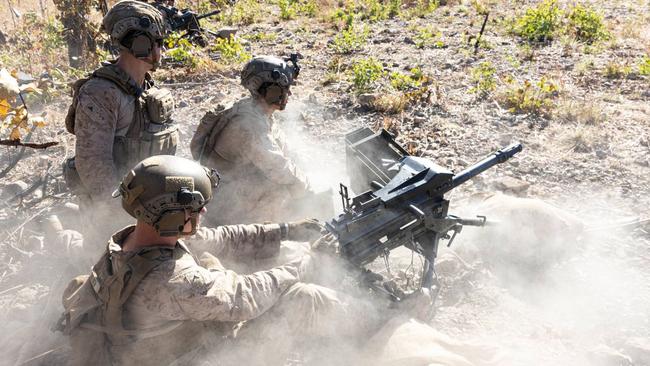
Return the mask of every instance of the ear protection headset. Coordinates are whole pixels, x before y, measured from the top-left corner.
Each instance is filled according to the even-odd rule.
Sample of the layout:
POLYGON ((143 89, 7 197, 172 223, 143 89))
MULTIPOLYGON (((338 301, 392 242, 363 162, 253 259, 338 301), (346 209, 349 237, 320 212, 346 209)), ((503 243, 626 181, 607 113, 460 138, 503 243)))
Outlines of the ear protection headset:
MULTIPOLYGON (((126 35, 120 43, 130 51, 136 58, 145 58, 149 56, 153 50, 154 45, 154 41, 148 33, 141 31, 133 31, 126 35)), ((146 29, 151 25, 151 21, 148 17, 144 16, 139 19, 139 26, 146 29)))
POLYGON ((264 96, 265 101, 269 104, 281 104, 286 97, 287 99, 287 94, 286 89, 277 84, 269 84, 267 85, 263 85, 260 89, 260 94, 264 96))

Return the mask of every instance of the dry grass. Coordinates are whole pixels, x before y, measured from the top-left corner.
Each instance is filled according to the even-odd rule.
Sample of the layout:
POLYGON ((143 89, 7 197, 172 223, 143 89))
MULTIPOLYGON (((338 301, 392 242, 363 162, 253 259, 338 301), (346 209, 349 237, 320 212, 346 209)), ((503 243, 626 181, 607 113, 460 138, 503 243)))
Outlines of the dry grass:
POLYGON ((602 107, 593 102, 578 101, 572 100, 565 100, 558 105, 557 112, 558 120, 565 123, 576 123, 581 125, 596 126, 606 123, 607 117, 602 107))

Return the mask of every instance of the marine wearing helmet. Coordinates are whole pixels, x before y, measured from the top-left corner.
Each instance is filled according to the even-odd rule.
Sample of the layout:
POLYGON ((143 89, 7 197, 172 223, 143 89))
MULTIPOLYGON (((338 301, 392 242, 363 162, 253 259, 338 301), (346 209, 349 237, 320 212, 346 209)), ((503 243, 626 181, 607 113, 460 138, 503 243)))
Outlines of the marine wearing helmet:
MULTIPOLYGON (((161 155, 145 159, 128 172, 113 195, 121 198, 123 208, 137 222, 112 235, 101 257, 88 276, 78 276, 68 286, 63 297, 65 311, 57 328, 69 336, 72 350, 68 365, 146 365, 195 364, 191 358, 178 361, 180 357, 193 357, 198 346, 223 344, 227 330, 235 323, 254 319, 274 308, 273 316, 288 317, 295 331, 306 328, 305 324, 314 324, 319 312, 326 312, 332 316, 349 314, 346 301, 342 301, 335 292, 315 285, 301 283, 313 267, 310 256, 301 256, 281 266, 247 275, 240 275, 223 267, 219 259, 248 263, 252 260, 272 259, 278 256, 281 240, 305 241, 320 233, 321 226, 309 220, 279 224, 234 225, 215 228, 200 227, 200 215, 206 212, 205 205, 212 199, 219 180, 217 172, 190 160, 173 156, 161 155)), ((286 319, 266 322, 274 327, 286 319)))
MULTIPOLYGON (((223 193, 222 199, 214 204, 214 211, 226 213, 216 218, 209 217, 212 224, 222 224, 258 222, 266 220, 288 220, 306 216, 294 203, 298 200, 312 197, 313 193, 305 176, 288 156, 283 136, 273 118, 273 113, 286 107, 291 91, 300 71, 297 54, 285 59, 272 56, 262 56, 254 58, 245 65, 241 73, 241 85, 250 91, 251 96, 235 102, 230 108, 208 112, 203 118, 192 139, 191 148, 193 157, 208 166, 215 167, 224 173, 221 189, 223 193)), ((310 205, 311 215, 317 215, 318 205, 310 205)), ((331 199, 326 197, 331 207, 331 199)))
POLYGON ((140 1, 127 0, 116 3, 106 14, 102 23, 103 28, 119 51, 117 60, 104 65, 87 77, 76 82, 73 87, 73 100, 66 117, 66 129, 76 135, 75 156, 65 161, 64 175, 70 189, 79 196, 83 223, 84 236, 91 241, 101 240, 109 234, 101 224, 117 220, 125 223, 128 217, 120 214, 110 194, 122 175, 137 163, 146 157, 163 154, 175 154, 178 138, 178 130, 171 117, 175 103, 169 90, 155 87, 150 74, 159 65, 162 39, 165 35, 165 25, 162 15, 155 7, 140 1))

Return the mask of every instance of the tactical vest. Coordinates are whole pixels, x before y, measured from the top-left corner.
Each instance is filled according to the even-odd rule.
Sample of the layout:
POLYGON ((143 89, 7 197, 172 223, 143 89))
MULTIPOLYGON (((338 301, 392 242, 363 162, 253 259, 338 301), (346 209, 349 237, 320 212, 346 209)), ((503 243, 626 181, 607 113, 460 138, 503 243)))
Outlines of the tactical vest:
MULTIPOLYGON (((96 77, 111 81, 127 94, 135 97, 134 117, 132 122, 124 136, 115 136, 113 144, 113 159, 118 171, 119 175, 123 175, 129 169, 145 158, 156 155, 175 155, 179 137, 178 128, 171 120, 171 115, 174 107, 173 99, 169 90, 155 87, 148 74, 146 78, 144 90, 135 85, 130 76, 119 67, 113 64, 102 66, 88 77, 78 80, 73 84, 72 89, 73 100, 68 110, 65 121, 67 131, 74 134, 76 111, 81 87, 89 80, 96 77)), ((71 189, 81 188, 73 157, 64 163, 64 175, 71 189)))
POLYGON ((202 164, 210 167, 227 170, 231 167, 235 169, 234 162, 219 154, 217 150, 217 146, 219 138, 224 130, 236 115, 244 115, 251 114, 251 118, 256 118, 252 113, 249 106, 243 103, 253 103, 252 99, 245 99, 234 103, 229 109, 219 104, 215 110, 207 112, 205 116, 201 119, 200 123, 191 141, 190 147, 193 158, 202 164))
POLYGON ((65 310, 61 318, 57 329, 70 336, 72 351, 69 365, 110 365, 127 363, 141 365, 162 364, 162 359, 170 357, 178 357, 186 352, 200 339, 201 331, 206 325, 198 322, 171 321, 161 326, 144 329, 125 329, 123 322, 124 305, 138 285, 153 269, 167 261, 189 256, 196 261, 184 245, 180 243, 173 248, 163 247, 145 248, 137 252, 123 252, 116 256, 107 251, 93 267, 90 276, 80 276, 70 284, 64 294, 63 300, 65 310), (165 354, 156 355, 146 352, 147 349, 158 349, 165 354), (182 332, 182 336, 175 336, 173 332, 182 332), (142 353, 143 360, 135 360, 142 353), (140 351, 130 352, 134 347, 140 351))

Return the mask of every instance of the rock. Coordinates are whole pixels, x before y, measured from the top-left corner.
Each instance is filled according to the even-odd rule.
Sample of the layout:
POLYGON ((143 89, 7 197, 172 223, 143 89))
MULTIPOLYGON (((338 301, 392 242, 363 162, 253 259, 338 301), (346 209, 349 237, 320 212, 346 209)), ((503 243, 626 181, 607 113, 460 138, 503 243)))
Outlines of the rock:
POLYGON ((3 197, 10 198, 18 194, 28 188, 29 186, 27 183, 21 180, 17 180, 7 185, 3 190, 3 197))
POLYGON ((377 95, 371 94, 362 94, 357 97, 357 101, 359 105, 365 108, 373 108, 374 104, 377 99, 377 95))
POLYGON ((189 106, 189 104, 188 103, 184 101, 180 101, 178 105, 179 108, 184 108, 189 106))
POLYGON ((412 38, 408 37, 405 37, 403 41, 405 42, 403 43, 414 45, 415 43, 412 38))
POLYGON ((3 45, 7 43, 7 37, 0 29, 0 45, 3 45))
POLYGON ((495 188, 506 193, 511 193, 517 195, 519 195, 527 191, 530 186, 529 183, 519 179, 513 177, 505 176, 499 180, 494 183, 495 188))
POLYGON ((224 39, 229 39, 232 35, 233 37, 237 34, 238 29, 234 27, 226 27, 219 29, 216 33, 216 37, 224 39))

